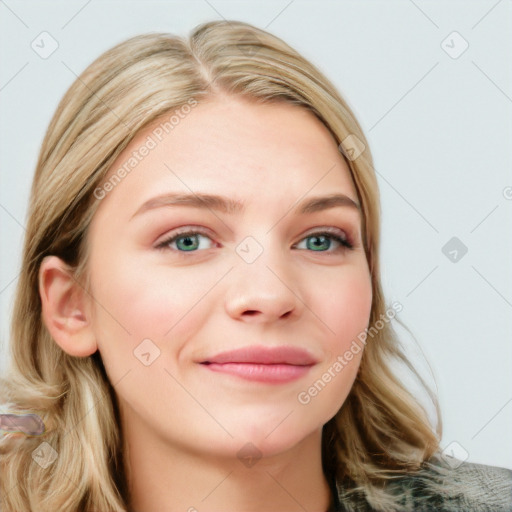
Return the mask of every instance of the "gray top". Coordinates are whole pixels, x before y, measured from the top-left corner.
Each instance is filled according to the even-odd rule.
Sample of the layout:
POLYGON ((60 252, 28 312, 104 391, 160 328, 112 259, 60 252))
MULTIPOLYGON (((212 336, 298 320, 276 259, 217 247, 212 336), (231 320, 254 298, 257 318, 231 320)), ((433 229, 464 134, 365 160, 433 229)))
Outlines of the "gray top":
POLYGON ((367 512, 413 512, 431 511, 440 512, 512 512, 512 470, 504 468, 474 463, 457 461, 453 458, 448 461, 440 457, 431 458, 428 467, 417 472, 390 481, 386 490, 399 498, 399 502, 402 508, 385 508, 383 500, 378 497, 371 498, 360 493, 346 493, 339 481, 336 484, 335 502, 331 510, 340 511, 367 512))

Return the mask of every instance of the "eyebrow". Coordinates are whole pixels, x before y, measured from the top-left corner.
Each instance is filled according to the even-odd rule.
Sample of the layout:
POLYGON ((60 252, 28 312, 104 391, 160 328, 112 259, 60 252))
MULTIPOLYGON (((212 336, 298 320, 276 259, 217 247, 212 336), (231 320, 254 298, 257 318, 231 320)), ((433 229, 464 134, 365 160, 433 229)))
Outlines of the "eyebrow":
MULTIPOLYGON (((130 220, 136 216, 148 211, 161 207, 182 206, 213 210, 233 215, 238 214, 244 210, 244 202, 223 196, 197 193, 199 194, 166 194, 152 198, 145 202, 132 216, 130 220)), ((355 200, 344 194, 337 193, 325 196, 318 196, 310 198, 302 202, 294 209, 294 213, 300 215, 308 214, 336 207, 348 207, 361 212, 361 206, 355 200)))

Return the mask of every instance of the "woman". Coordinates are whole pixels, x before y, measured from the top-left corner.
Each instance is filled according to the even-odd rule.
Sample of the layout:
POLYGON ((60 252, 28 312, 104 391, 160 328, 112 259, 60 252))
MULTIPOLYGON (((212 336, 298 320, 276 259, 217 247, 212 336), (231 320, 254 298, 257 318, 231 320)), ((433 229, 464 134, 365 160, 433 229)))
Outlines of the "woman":
POLYGON ((422 406, 392 372, 393 361, 408 362, 400 348, 390 321, 402 306, 384 302, 379 273, 379 195, 368 144, 355 117, 332 84, 319 71, 280 39, 245 23, 221 21, 199 25, 187 40, 165 34, 149 34, 133 38, 106 52, 82 73, 61 101, 44 139, 33 183, 27 231, 12 323, 12 366, 3 383, 3 399, 11 415, 37 414, 44 422, 44 433, 11 426, 1 442, 3 511, 145 511, 510 510, 512 470, 444 460, 440 453, 441 421, 433 428, 422 406))

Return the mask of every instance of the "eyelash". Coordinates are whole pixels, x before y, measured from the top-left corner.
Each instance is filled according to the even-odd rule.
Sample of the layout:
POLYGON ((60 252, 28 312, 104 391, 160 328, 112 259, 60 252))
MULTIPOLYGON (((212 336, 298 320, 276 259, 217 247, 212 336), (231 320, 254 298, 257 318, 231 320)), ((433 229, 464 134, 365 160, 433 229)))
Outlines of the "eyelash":
MULTIPOLYGON (((340 244, 340 248, 330 251, 309 251, 309 252, 330 254, 341 251, 352 250, 354 249, 354 244, 349 240, 348 235, 346 239, 339 235, 339 231, 333 229, 332 232, 329 228, 325 228, 322 230, 309 234, 299 241, 300 242, 311 237, 315 237, 324 236, 334 240, 340 244)), ((170 249, 168 245, 180 238, 184 238, 188 236, 200 234, 201 235, 211 239, 211 238, 207 233, 200 229, 192 230, 188 229, 183 231, 175 233, 157 245, 156 249, 164 251, 169 249, 182 254, 198 252, 198 250, 188 251, 182 251, 175 249, 170 249)))

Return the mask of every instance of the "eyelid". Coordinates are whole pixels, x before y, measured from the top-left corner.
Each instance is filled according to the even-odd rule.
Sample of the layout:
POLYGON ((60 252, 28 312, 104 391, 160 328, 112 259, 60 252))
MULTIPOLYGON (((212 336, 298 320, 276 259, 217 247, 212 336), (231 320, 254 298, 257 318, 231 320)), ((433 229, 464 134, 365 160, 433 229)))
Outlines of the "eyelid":
POLYGON ((213 237, 214 235, 212 231, 202 226, 193 224, 188 224, 169 230, 162 238, 168 239, 169 237, 173 237, 177 236, 181 234, 186 234, 191 232, 195 232, 209 236, 213 237))
POLYGON ((330 234, 339 235, 345 235, 346 239, 349 240, 349 236, 348 231, 343 229, 332 226, 317 226, 305 232, 302 236, 301 240, 306 237, 311 236, 320 232, 326 232, 330 234))

